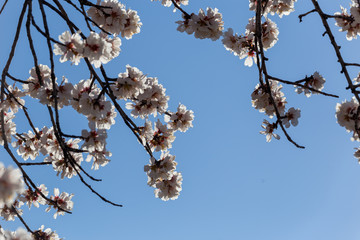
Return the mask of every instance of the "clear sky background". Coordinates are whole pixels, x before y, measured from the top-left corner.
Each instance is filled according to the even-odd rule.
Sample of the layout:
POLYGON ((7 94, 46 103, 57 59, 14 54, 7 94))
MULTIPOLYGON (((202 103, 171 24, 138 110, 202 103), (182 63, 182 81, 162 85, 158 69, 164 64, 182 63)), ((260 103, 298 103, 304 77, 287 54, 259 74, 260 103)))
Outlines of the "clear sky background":
MULTIPOLYGON (((316 95, 309 98, 296 94, 292 86, 284 86, 283 91, 288 100, 287 108, 293 107, 302 109, 298 127, 291 127, 289 132, 295 141, 307 147, 303 150, 298 149, 288 142, 283 134, 279 132, 282 140, 266 143, 265 137, 259 133, 265 115, 252 108, 250 95, 258 81, 257 69, 245 67, 243 62, 226 50, 220 41, 201 40, 177 31, 175 21, 181 20, 181 14, 150 0, 123 1, 129 8, 137 10, 143 24, 141 31, 130 40, 123 39, 120 56, 104 66, 114 78, 120 72, 124 72, 126 64, 137 67, 149 76, 157 77, 170 97, 169 109, 175 111, 179 101, 195 112, 194 127, 184 134, 178 132, 171 153, 175 155, 178 167, 184 178, 182 191, 178 200, 165 202, 154 197, 153 188, 147 186, 147 177, 142 168, 148 162, 148 156, 118 115, 116 124, 108 133, 108 148, 113 154, 111 163, 92 174, 104 181, 91 185, 109 199, 124 205, 122 209, 106 204, 88 190, 77 178, 60 180, 50 166, 33 167, 28 171, 37 184, 45 183, 49 190, 58 187, 63 191, 75 194, 73 214, 59 217, 55 221, 50 213, 45 213, 43 207, 29 211, 24 208, 24 218, 34 230, 43 225, 56 230, 59 236, 67 239, 182 240, 186 239, 227 240, 358 240, 360 236, 360 167, 353 155, 358 144, 350 141, 351 135, 337 124, 335 116, 336 103, 351 98, 332 47, 327 37, 321 37, 324 30, 318 15, 312 13, 299 24, 298 15, 312 9, 311 0, 300 0, 295 6, 296 11, 281 19, 277 16, 269 16, 279 27, 279 40, 275 46, 266 52, 269 74, 286 80, 299 80, 318 71, 326 78, 324 91, 340 95, 339 99, 316 95)), ((187 12, 198 12, 199 8, 217 7, 223 15, 225 28, 233 28, 235 32, 244 33, 248 21, 255 13, 248 11, 248 0, 214 0, 210 1, 190 0, 190 5, 184 7, 187 12)), ((1 38, 0 65, 3 69, 22 4, 21 0, 10 0, 0 19, 1 38)), ((32 64, 24 30, 10 73, 26 80, 32 64)), ((329 20, 346 62, 359 62, 359 40, 347 41, 344 33, 339 32, 333 20, 329 20)), ((73 83, 89 77, 84 61, 77 67, 64 63, 57 62, 56 70, 58 78, 64 75, 73 83)), ((65 131, 80 135, 82 128, 87 128, 86 118, 66 109, 60 112, 65 131)), ((49 126, 49 120, 44 107, 31 100, 26 101, 37 127, 49 126)), ((325 12, 332 14, 340 9, 340 4, 348 8, 350 0, 332 1, 318 0, 325 12)), ((55 38, 67 29, 61 19, 53 17, 51 31, 55 38)), ((49 64, 44 41, 36 39, 37 47, 42 54, 40 63, 49 64)), ((28 130, 21 112, 15 119, 19 133, 28 130)), ((18 221, 10 223, 1 222, 5 228, 14 230, 22 224, 18 221)), ((1 148, 1 161, 8 165, 14 165, 1 148)), ((357 69, 352 68, 352 79, 357 75, 357 69)), ((78 17, 76 22, 81 23, 82 19, 78 17)))

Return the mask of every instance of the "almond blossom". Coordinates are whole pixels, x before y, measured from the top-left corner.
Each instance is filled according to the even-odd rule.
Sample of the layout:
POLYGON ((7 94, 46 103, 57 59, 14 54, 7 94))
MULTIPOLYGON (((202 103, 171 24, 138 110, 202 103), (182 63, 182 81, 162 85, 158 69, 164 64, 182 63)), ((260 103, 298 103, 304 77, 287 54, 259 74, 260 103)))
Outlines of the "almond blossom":
POLYGON ((47 200, 42 197, 39 192, 41 192, 44 196, 48 196, 48 192, 46 186, 43 184, 42 184, 36 189, 38 190, 34 191, 30 189, 25 190, 19 197, 19 200, 25 203, 26 203, 29 208, 30 209, 33 204, 36 208, 39 208, 40 203, 42 205, 43 205, 47 204, 47 200))
MULTIPOLYGON (((9 112, 3 112, 4 116, 4 126, 5 138, 8 143, 11 143, 12 139, 12 136, 16 134, 16 124, 12 121, 15 117, 14 113, 10 110, 9 112)), ((4 145, 4 140, 3 131, 2 127, 0 127, 0 145, 4 145)))
POLYGON ((148 87, 146 83, 146 77, 138 68, 127 65, 126 68, 126 72, 124 73, 119 73, 117 80, 115 81, 113 85, 111 85, 111 88, 115 96, 119 99, 132 99, 136 98, 139 94, 143 92, 146 87, 148 87))
POLYGON ((349 132, 354 132, 353 135, 353 139, 355 140, 359 140, 359 137, 355 130, 355 119, 358 123, 360 119, 359 115, 356 119, 357 108, 358 110, 359 105, 358 101, 353 97, 350 102, 346 100, 341 103, 337 103, 336 108, 336 116, 338 124, 343 127, 349 132))
MULTIPOLYGON (((166 7, 170 7, 172 5, 172 1, 170 0, 150 0, 153 1, 161 1, 161 4, 166 7)), ((175 0, 175 1, 179 6, 184 5, 188 5, 189 1, 190 0, 175 0)))
POLYGON ((94 7, 90 7, 87 13, 91 17, 93 21, 106 31, 110 32, 117 35, 121 35, 127 39, 131 39, 133 35, 139 33, 142 25, 140 21, 140 17, 138 16, 136 11, 129 9, 126 10, 124 5, 116 0, 105 0, 100 3, 100 0, 98 0, 97 4, 103 7, 101 9, 94 7))
MULTIPOLYGON (((360 35, 360 21, 355 20, 353 16, 349 14, 348 15, 347 9, 340 6, 341 10, 341 12, 335 12, 334 15, 340 17, 336 17, 335 20, 336 21, 335 25, 341 28, 339 31, 344 32, 346 32, 346 39, 350 41, 350 40, 358 38, 357 37, 357 35, 360 35)), ((352 12, 356 13, 355 9, 352 12)))
POLYGON ((179 24, 177 30, 181 32, 185 32, 189 34, 194 34, 195 38, 203 39, 208 38, 214 41, 220 38, 222 34, 223 28, 223 22, 221 13, 219 13, 217 8, 213 9, 207 7, 206 12, 202 9, 200 9, 198 15, 192 14, 190 17, 183 15, 183 21, 178 21, 175 23, 179 24))
POLYGON ((262 125, 260 126, 265 130, 261 131, 260 130, 260 134, 262 134, 266 136, 266 141, 269 142, 271 141, 272 137, 273 137, 278 140, 280 139, 280 136, 274 132, 276 128, 277 127, 275 123, 270 123, 266 120, 264 120, 262 125))
MULTIPOLYGON (((255 89, 251 95, 252 101, 252 106, 256 109, 257 109, 261 112, 263 112, 271 118, 275 115, 275 108, 273 104, 271 102, 269 94, 266 85, 261 86, 259 83, 255 88, 255 89)), ((280 83, 279 85, 277 81, 269 81, 271 94, 272 97, 280 114, 283 115, 284 111, 285 111, 286 99, 284 96, 283 92, 281 92, 282 86, 280 83)))
POLYGON ((59 43, 54 44, 54 51, 55 55, 61 55, 60 62, 65 62, 69 60, 73 63, 72 64, 78 65, 80 61, 80 60, 83 56, 83 51, 85 44, 84 40, 83 40, 78 32, 72 34, 68 31, 63 32, 59 37, 59 41, 64 45, 57 44, 59 43))
POLYGON ((39 239, 54 240, 61 240, 56 232, 57 231, 52 231, 51 228, 46 228, 44 231, 44 225, 43 225, 38 229, 40 230, 35 231, 35 234, 41 238, 39 239))
POLYGON ((194 115, 192 110, 187 110, 185 106, 183 104, 179 104, 178 108, 176 113, 169 113, 164 116, 166 122, 168 122, 168 126, 175 131, 180 130, 181 132, 185 132, 191 127, 193 127, 192 122, 194 119, 194 115))
POLYGON ((149 140, 152 151, 164 151, 164 150, 172 148, 172 143, 175 139, 175 137, 173 134, 174 131, 172 129, 168 129, 167 126, 162 124, 158 118, 158 120, 155 125, 155 129, 153 132, 153 136, 149 140))
POLYGON ((248 33, 250 34, 244 36, 240 36, 236 33, 234 34, 233 30, 234 29, 230 28, 223 34, 223 37, 222 42, 226 50, 230 51, 231 52, 236 56, 237 56, 241 59, 246 58, 244 65, 250 67, 252 66, 254 61, 256 64, 256 56, 254 38, 254 34, 252 33, 248 33))
POLYGON ((55 202, 53 203, 51 202, 47 204, 49 204, 49 207, 44 211, 48 212, 52 209, 50 208, 54 208, 56 211, 53 217, 56 219, 58 215, 64 215, 65 213, 62 209, 63 209, 67 211, 72 211, 73 206, 74 204, 71 200, 73 196, 73 194, 69 194, 65 192, 62 192, 60 195, 60 192, 58 188, 54 188, 54 195, 49 198, 53 201, 55 202), (58 206, 61 208, 60 210, 58 207, 58 206))
POLYGON ((3 206, 11 207, 14 202, 17 195, 22 193, 24 190, 24 184, 22 176, 20 169, 15 169, 11 166, 10 166, 6 168, 3 164, 4 163, 0 162, 0 208, 5 207, 3 206))
MULTIPOLYGON (((316 71, 313 75, 308 78, 306 78, 306 80, 304 84, 305 87, 309 87, 314 89, 318 91, 320 91, 324 88, 325 78, 324 78, 317 72, 316 71)), ((309 97, 313 94, 318 94, 318 92, 313 91, 307 88, 306 88, 299 86, 293 86, 297 88, 296 89, 295 91, 299 94, 303 93, 304 91, 305 96, 309 97)))
POLYGON ((19 214, 20 216, 23 214, 23 210, 19 208, 24 204, 21 200, 17 199, 16 199, 14 203, 10 206, 5 205, 1 208, 0 209, 0 216, 6 221, 15 221, 15 219, 19 214))
POLYGON ((156 161, 154 158, 150 158, 150 164, 144 166, 144 171, 147 172, 148 178, 148 185, 154 187, 156 183, 165 180, 169 180, 172 178, 174 171, 176 168, 177 162, 175 162, 175 156, 170 155, 169 152, 162 152, 160 159, 160 160, 156 161))
MULTIPOLYGON (((261 24, 262 34, 262 41, 264 50, 267 50, 274 46, 275 44, 278 40, 279 31, 276 24, 269 19, 267 17, 264 22, 261 24)), ((256 24, 255 17, 249 19, 249 22, 246 27, 246 35, 250 35, 251 34, 255 35, 256 29, 256 24)))
POLYGON ((181 173, 177 172, 174 172, 171 179, 169 180, 164 180, 155 184, 156 188, 154 192, 156 198, 159 198, 164 201, 173 200, 177 199, 180 194, 180 192, 182 189, 182 181, 183 179, 181 173))
POLYGON ((161 114, 165 113, 168 107, 168 103, 169 97, 164 94, 166 90, 162 85, 158 83, 158 79, 156 78, 147 77, 145 83, 147 87, 141 93, 137 95, 136 99, 134 99, 132 103, 127 103, 126 106, 127 109, 132 109, 131 114, 135 118, 139 117, 144 118, 151 114, 153 114, 156 118, 157 114, 161 114))
MULTIPOLYGON (((298 0, 262 0, 262 7, 264 14, 265 15, 269 13, 272 15, 277 14, 278 14, 280 18, 284 15, 289 15, 290 13, 294 11, 294 3, 298 0)), ((256 9, 256 1, 258 0, 250 0, 250 2, 249 7, 251 11, 255 11, 256 9)))
POLYGON ((301 115, 300 112, 301 112, 300 109, 296 109, 292 107, 292 108, 289 109, 285 115, 285 117, 286 118, 282 119, 282 122, 286 128, 289 128, 291 122, 291 125, 296 126, 298 125, 298 117, 299 119, 301 115))
POLYGON ((28 231, 22 228, 18 228, 17 230, 13 232, 9 231, 4 231, 0 232, 0 239, 9 240, 34 240, 34 239, 28 231))

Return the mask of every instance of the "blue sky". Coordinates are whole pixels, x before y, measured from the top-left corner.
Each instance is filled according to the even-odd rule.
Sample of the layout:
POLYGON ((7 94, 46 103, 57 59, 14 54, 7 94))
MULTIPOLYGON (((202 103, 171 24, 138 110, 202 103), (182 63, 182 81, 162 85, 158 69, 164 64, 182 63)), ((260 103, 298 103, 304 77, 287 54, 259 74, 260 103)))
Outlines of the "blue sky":
MULTIPOLYGON (((336 103, 351 98, 335 55, 327 37, 321 37, 324 30, 319 17, 315 14, 310 15, 300 24, 297 16, 312 9, 311 1, 299 1, 295 6, 296 12, 282 18, 275 16, 270 17, 279 27, 279 42, 267 52, 269 74, 283 79, 297 80, 318 71, 326 78, 324 91, 340 95, 339 99, 316 95, 309 98, 296 94, 292 86, 284 86, 283 90, 288 102, 287 107, 301 108, 301 116, 298 126, 288 130, 294 140, 307 147, 303 150, 298 149, 288 142, 280 131, 281 140, 266 143, 264 136, 259 133, 265 115, 252 108, 250 95, 258 81, 257 69, 245 67, 243 61, 226 51, 221 41, 201 40, 177 31, 175 21, 180 20, 180 13, 164 7, 160 3, 147 0, 123 1, 129 8, 137 10, 143 24, 141 32, 130 40, 123 39, 120 56, 104 66, 112 77, 125 70, 126 64, 137 67, 149 76, 157 77, 170 97, 169 107, 174 110, 180 101, 195 113, 194 127, 184 134, 178 133, 171 152, 176 158, 178 169, 184 175, 183 190, 178 200, 165 202, 154 197, 153 189, 147 186, 143 166, 148 163, 148 156, 118 116, 115 125, 110 129, 107 148, 113 153, 110 164, 93 174, 104 181, 91 184, 102 194, 112 200, 123 204, 124 208, 117 208, 104 203, 84 187, 77 178, 60 180, 50 167, 34 167, 28 170, 38 184, 45 183, 49 189, 56 187, 75 194, 73 214, 53 220, 52 215, 44 212, 44 208, 25 210, 23 216, 34 230, 43 225, 56 230, 60 236, 69 239, 120 239, 133 240, 144 239, 171 240, 196 239, 219 240, 245 239, 250 240, 320 240, 357 240, 360 236, 360 167, 353 155, 354 149, 358 144, 350 141, 350 135, 336 123, 335 112, 336 103)), ((248 11, 248 1, 222 0, 204 1, 190 0, 190 5, 184 8, 189 12, 198 12, 198 8, 217 7, 222 14, 226 28, 231 27, 235 32, 244 33, 248 20, 255 13, 248 11)), ((4 34, 1 38, 0 67, 4 65, 19 13, 19 1, 9 1, 8 6, 0 17, 0 28, 4 34)), ((19 78, 26 79, 32 64, 24 31, 11 71, 19 78)), ((330 20, 344 57, 349 62, 358 62, 359 40, 347 41, 345 37, 330 20)), ((85 119, 71 110, 63 110, 60 115, 66 132, 80 133, 86 126, 85 119)), ((66 63, 56 62, 58 75, 64 75, 74 82, 88 78, 84 62, 76 67, 66 63)), ((43 106, 29 100, 30 113, 39 128, 50 123, 43 106)), ((349 7, 350 1, 321 1, 320 5, 330 14, 340 10, 339 4, 349 7)), ((67 29, 58 18, 52 18, 51 31, 55 37, 67 29)), ((19 131, 28 131, 23 118, 20 112, 16 118, 19 131)), ((43 64, 48 64, 46 51, 42 51, 43 41, 37 40, 37 46, 40 50, 43 64)), ((21 225, 18 221, 11 223, 0 222, 2 226, 13 230, 21 225)), ((6 166, 12 164, 2 148, 1 157, 6 166)), ((351 69, 352 79, 357 75, 357 69, 351 69)))

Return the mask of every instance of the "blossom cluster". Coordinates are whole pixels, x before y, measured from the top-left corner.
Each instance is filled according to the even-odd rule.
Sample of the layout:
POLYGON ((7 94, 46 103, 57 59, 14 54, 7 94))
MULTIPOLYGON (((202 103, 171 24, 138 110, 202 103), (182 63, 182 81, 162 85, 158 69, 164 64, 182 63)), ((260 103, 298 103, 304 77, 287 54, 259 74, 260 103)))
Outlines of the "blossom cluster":
MULTIPOLYGON (((202 9, 200 9, 198 14, 193 13, 191 14, 182 14, 183 20, 175 22, 178 24, 177 30, 181 32, 185 32, 189 34, 194 34, 195 38, 204 39, 208 38, 214 41, 223 36, 222 42, 225 48, 241 59, 246 58, 245 65, 251 67, 256 60, 255 35, 256 30, 255 17, 251 18, 248 25, 246 27, 246 31, 244 35, 234 34, 233 28, 229 28, 224 33, 224 23, 222 19, 222 15, 217 9, 207 8, 206 12, 202 9)), ((294 10, 294 4, 297 0, 268 0, 263 1, 263 5, 265 20, 261 25, 262 29, 262 40, 263 48, 266 50, 274 46, 278 39, 279 31, 276 24, 266 17, 267 13, 271 13, 273 16, 276 12, 280 17, 283 15, 287 15, 294 10)), ((256 10, 256 0, 250 0, 250 10, 256 10)), ((171 6, 172 1, 168 0, 162 0, 162 4, 165 6, 171 6)), ((188 1, 175 1, 178 3, 182 3, 187 6, 188 1)))
POLYGON ((360 35, 360 6, 358 1, 356 0, 352 0, 352 2, 350 5, 350 14, 348 13, 346 8, 341 7, 341 12, 337 12, 333 15, 335 15, 336 25, 337 26, 341 28, 339 31, 344 32, 346 32, 346 36, 347 40, 357 39, 357 35, 360 35))
POLYGON ((177 21, 178 26, 177 30, 181 32, 185 32, 188 34, 194 34, 195 38, 203 39, 208 38, 214 41, 218 39, 222 36, 223 26, 222 14, 218 12, 218 9, 206 8, 206 12, 202 9, 200 9, 198 14, 191 14, 190 16, 182 15, 184 21, 177 21))
MULTIPOLYGON (((0 215, 4 220, 9 221, 14 221, 16 216, 22 215, 22 210, 20 209, 25 203, 30 209, 32 205, 38 208, 40 204, 41 205, 49 205, 48 209, 45 211, 49 211, 51 207, 55 208, 57 210, 54 216, 55 219, 57 215, 64 215, 64 210, 71 211, 73 206, 73 202, 71 200, 72 195, 64 192, 59 195, 59 190, 57 189, 54 190, 55 196, 51 196, 50 199, 53 201, 49 201, 45 198, 48 196, 48 191, 44 184, 41 184, 35 191, 29 188, 25 189, 22 175, 20 169, 15 169, 10 166, 6 168, 1 161, 0 164, 0 215)), ((10 234, 9 232, 6 234, 10 234)), ((1 240, 1 234, 0 237, 1 240)))
MULTIPOLYGON (((257 109, 261 112, 263 112, 271 118, 277 114, 276 109, 279 115, 280 115, 282 124, 288 129, 291 125, 296 126, 298 125, 298 119, 301 115, 300 114, 300 109, 291 108, 286 112, 286 99, 283 92, 281 90, 283 86, 273 79, 273 81, 269 80, 269 86, 258 84, 255 89, 251 95, 252 101, 252 106, 257 109)), ((270 123, 266 120, 264 120, 262 127, 264 130, 259 133, 266 135, 267 142, 271 141, 272 137, 275 137, 276 139, 280 139, 280 136, 274 133, 277 128, 279 122, 270 123)))
MULTIPOLYGON (((8 123, 11 134, 7 134, 9 143, 14 138, 12 146, 17 149, 17 153, 25 160, 36 160, 41 154, 45 156, 43 161, 51 164, 53 168, 61 178, 71 178, 79 173, 81 164, 84 160, 88 162, 93 161, 92 168, 96 170, 109 163, 111 154, 106 148, 107 131, 115 122, 116 113, 114 105, 106 99, 105 95, 92 79, 82 80, 73 86, 65 77, 59 86, 57 79, 52 76, 49 66, 41 65, 30 69, 28 81, 23 84, 23 90, 15 90, 22 96, 27 96, 38 99, 42 104, 55 107, 56 101, 58 110, 65 106, 70 106, 79 113, 87 117, 90 130, 83 129, 80 137, 63 140, 69 152, 66 153, 56 137, 53 127, 45 127, 19 134, 15 134, 16 125, 10 121, 14 115, 10 106, 10 112, 5 114, 5 123, 8 123), (53 85, 56 89, 55 95, 53 85), (87 154, 86 159, 83 154, 87 154)), ((148 77, 135 67, 127 65, 125 73, 119 73, 117 80, 110 82, 110 88, 116 99, 127 100, 126 107, 131 110, 131 116, 146 119, 145 126, 139 129, 140 136, 143 140, 142 144, 148 144, 153 152, 164 152, 171 148, 175 138, 174 133, 178 131, 185 132, 191 127, 194 116, 192 111, 180 103, 176 112, 172 112, 167 109, 169 97, 165 93, 165 88, 159 83, 157 78, 148 77), (154 124, 148 119, 150 115, 156 116, 164 115, 165 124, 158 119, 154 124)), ((176 194, 171 190, 174 180, 166 179, 156 180, 156 184, 150 185, 156 188, 156 196, 164 200, 175 199, 179 194, 181 187, 176 187, 176 194)), ((28 201, 29 207, 33 204, 37 206, 46 203, 28 193, 22 197, 22 203, 26 199, 37 201, 28 201)), ((180 173, 171 172, 176 184, 180 186, 182 178, 180 173)), ((59 196, 57 191, 54 196, 59 196)), ((24 100, 18 98, 24 104, 24 100)))
POLYGON ((100 0, 98 0, 96 8, 95 6, 90 7, 87 13, 95 23, 104 30, 116 35, 120 35, 127 39, 131 39, 133 35, 139 33, 142 25, 140 21, 140 17, 138 16, 136 11, 130 9, 126 9, 124 5, 116 0, 105 0, 100 3, 100 0))
MULTIPOLYGON (((246 57, 245 66, 251 67, 254 60, 256 64, 256 60, 255 35, 256 31, 255 16, 254 18, 249 19, 249 23, 246 27, 246 31, 244 36, 240 36, 236 33, 234 34, 233 28, 229 28, 225 33, 224 31, 222 42, 226 50, 230 51, 236 56, 242 59, 246 57)), ((262 42, 264 50, 269 49, 274 46, 278 39, 279 31, 276 24, 269 19, 267 17, 261 25, 262 31, 262 42)))
POLYGON ((358 132, 359 127, 358 125, 356 130, 356 124, 360 125, 359 124, 360 117, 357 113, 359 105, 358 101, 353 97, 350 102, 346 100, 341 103, 336 104, 336 116, 338 124, 346 129, 347 132, 351 132, 353 133, 352 140, 360 140, 358 132))
POLYGON ((6 207, 10 208, 15 201, 16 197, 20 193, 24 190, 24 184, 21 171, 10 166, 6 168, 3 164, 4 163, 0 162, 0 208, 2 208, 6 207))
POLYGON ((300 86, 293 86, 297 88, 296 89, 295 91, 299 94, 304 93, 305 95, 305 96, 309 97, 313 94, 319 94, 316 91, 320 91, 324 88, 325 78, 316 71, 315 73, 308 78, 305 79, 304 87, 300 86), (317 90, 315 91, 312 91, 311 89, 317 90))
POLYGON ((185 106, 180 103, 176 112, 174 113, 168 111, 164 117, 167 124, 164 124, 158 119, 153 129, 151 122, 147 120, 144 127, 142 128, 140 133, 143 139, 149 143, 152 151, 157 152, 161 151, 160 161, 152 157, 150 160, 150 164, 145 166, 144 169, 148 176, 148 185, 155 188, 155 196, 165 201, 177 199, 181 191, 182 177, 181 173, 175 171, 177 163, 174 161, 175 157, 169 154, 168 149, 172 148, 172 143, 175 139, 174 133, 178 130, 184 132, 188 130, 192 126, 192 122, 194 118, 193 112, 191 110, 187 110, 185 106))
POLYGON ((162 152, 160 160, 156 160, 153 158, 150 159, 150 164, 144 166, 144 171, 147 172, 148 180, 148 185, 156 188, 154 192, 156 197, 161 199, 165 201, 169 200, 173 200, 177 199, 182 189, 181 184, 182 186, 182 177, 181 173, 175 171, 176 169, 177 162, 175 162, 175 156, 170 155, 169 152, 162 152))
MULTIPOLYGON (((288 15, 292 12, 294 11, 294 3, 298 0, 263 0, 261 1, 262 5, 262 10, 264 15, 266 15, 269 13, 272 15, 278 14, 280 18, 284 15, 288 15)), ((256 11, 256 6, 257 0, 250 0, 249 7, 251 11, 256 11)))
POLYGON ((49 228, 48 228, 44 230, 44 225, 41 226, 41 227, 32 234, 31 234, 24 229, 23 228, 19 228, 15 231, 11 231, 5 230, 2 228, 0 228, 0 240, 35 240, 39 239, 54 240, 61 240, 56 232, 57 231, 53 231, 49 228))
MULTIPOLYGON (((153 1, 161 1, 161 4, 166 7, 168 7, 172 6, 172 1, 170 0, 150 0, 153 1)), ((188 5, 189 1, 190 0, 174 0, 176 4, 180 5, 178 6, 184 5, 188 5)))
MULTIPOLYGON (((71 200, 74 194, 69 194, 63 191, 60 195, 59 189, 55 188, 54 191, 54 196, 48 197, 49 192, 47 191, 47 187, 43 184, 42 184, 33 190, 31 188, 25 189, 23 185, 24 185, 21 175, 17 173, 21 171, 18 169, 13 170, 10 166, 9 168, 5 169, 7 176, 2 176, 1 180, 3 184, 2 189, 2 194, 0 197, 0 215, 4 220, 9 221, 14 221, 16 216, 24 214, 21 208, 23 205, 27 205, 30 210, 32 206, 37 208, 41 205, 49 205, 44 211, 49 212, 53 207, 56 211, 53 216, 55 220, 58 215, 63 215, 66 213, 63 211, 72 211, 73 206, 73 202, 71 200), (6 184, 6 187, 3 186, 6 184)), ((5 168, 0 168, 1 171, 5 168)))
POLYGON ((72 61, 72 64, 78 65, 81 59, 85 57, 98 69, 102 64, 106 64, 114 58, 118 56, 120 52, 121 40, 119 37, 110 38, 109 36, 104 33, 99 34, 95 32, 90 32, 90 34, 84 41, 78 32, 71 35, 68 30, 66 31, 59 36, 59 43, 54 44, 54 51, 55 55, 61 55, 60 62, 72 61))

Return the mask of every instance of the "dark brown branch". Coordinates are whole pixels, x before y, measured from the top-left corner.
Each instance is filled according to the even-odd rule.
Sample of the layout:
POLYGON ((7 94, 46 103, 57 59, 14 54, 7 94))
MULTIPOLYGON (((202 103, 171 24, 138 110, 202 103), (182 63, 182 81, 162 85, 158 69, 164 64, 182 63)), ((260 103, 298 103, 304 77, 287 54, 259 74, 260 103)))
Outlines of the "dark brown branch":
POLYGON ((345 63, 346 66, 355 66, 360 67, 360 64, 356 63, 345 63))
POLYGON ((19 219, 25 227, 27 230, 29 232, 33 234, 33 232, 24 220, 20 214, 19 214, 14 206, 12 206, 11 209, 11 211, 15 212, 15 213, 19 219))
POLYGON ((14 81, 19 82, 25 84, 29 84, 30 82, 22 80, 19 79, 14 77, 7 72, 6 75, 8 77, 14 81))
POLYGON ((191 17, 192 16, 185 11, 177 4, 175 0, 171 0, 175 7, 176 8, 180 10, 185 16, 186 19, 190 19, 191 17))
POLYGON ((290 142, 299 148, 305 148, 305 147, 298 144, 290 137, 282 123, 280 114, 275 101, 272 95, 271 88, 269 81, 269 80, 266 67, 266 57, 265 57, 263 45, 262 40, 262 33, 261 16, 262 18, 261 11, 261 0, 257 0, 256 19, 256 29, 255 40, 257 45, 256 48, 257 54, 258 56, 260 52, 261 59, 261 63, 257 61, 257 63, 260 67, 260 63, 261 65, 259 75, 260 75, 264 74, 265 78, 266 87, 270 100, 270 101, 274 107, 277 119, 281 128, 289 142, 290 142), (259 45, 259 50, 258 48, 259 45))
POLYGON ((298 83, 300 81, 306 81, 306 79, 300 80, 295 82, 284 80, 268 75, 268 78, 274 80, 281 82, 285 84, 294 85, 307 89, 308 89, 314 92, 327 96, 337 98, 339 98, 339 96, 320 91, 311 87, 309 87, 305 85, 298 83))
MULTIPOLYGON (((331 43, 333 47, 339 62, 341 66, 341 72, 345 77, 348 84, 348 89, 350 89, 353 95, 354 95, 358 102, 360 102, 359 92, 355 89, 358 87, 353 84, 348 71, 347 69, 347 65, 344 60, 341 54, 339 45, 337 43, 329 25, 327 21, 328 15, 324 13, 320 7, 320 6, 316 0, 311 0, 316 10, 322 21, 324 27, 331 43)), ((360 137, 360 130, 356 128, 355 130, 358 137, 360 137)), ((356 118, 355 120, 355 126, 357 126, 357 124, 358 120, 356 118)))
POLYGON ((62 43, 52 38, 51 37, 46 35, 46 34, 36 23, 33 16, 31 14, 31 20, 32 24, 40 34, 41 34, 45 37, 47 38, 49 37, 49 39, 53 42, 63 46, 67 46, 62 43))
POLYGON ((316 12, 316 9, 313 9, 313 10, 306 12, 308 13, 300 14, 298 17, 300 22, 302 22, 302 18, 314 12, 316 12))
POLYGON ((79 177, 81 182, 87 187, 96 195, 102 200, 105 202, 106 202, 114 206, 121 207, 123 207, 123 205, 119 204, 117 204, 107 199, 100 194, 92 188, 92 186, 85 181, 78 170, 75 167, 74 169, 77 173, 77 174, 79 177))
POLYGON ((46 165, 50 165, 53 163, 49 162, 36 162, 34 163, 20 163, 20 165, 25 166, 33 166, 46 165))
POLYGON ((2 7, 1 6, 0 14, 0 16, 3 11, 5 7, 8 2, 8 0, 5 0, 5 1, 2 7))

